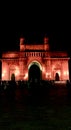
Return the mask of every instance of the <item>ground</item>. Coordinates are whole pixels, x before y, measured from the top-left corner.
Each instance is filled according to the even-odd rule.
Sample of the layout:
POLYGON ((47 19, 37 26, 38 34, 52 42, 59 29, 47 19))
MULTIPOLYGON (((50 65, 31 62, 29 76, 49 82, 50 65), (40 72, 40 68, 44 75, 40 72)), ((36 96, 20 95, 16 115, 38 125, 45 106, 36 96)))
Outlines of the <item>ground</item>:
POLYGON ((68 90, 66 86, 60 85, 62 86, 58 85, 57 87, 57 85, 50 89, 50 90, 48 95, 37 95, 39 94, 33 95, 32 96, 27 92, 29 91, 25 91, 25 95, 26 96, 22 97, 20 92, 17 88, 16 93, 16 100, 9 100, 4 96, 6 95, 1 95, 0 102, 0 130, 5 130, 3 129, 12 130, 70 130, 71 128, 71 99, 68 94, 68 90), (60 87, 64 86, 63 87, 63 88, 60 87))

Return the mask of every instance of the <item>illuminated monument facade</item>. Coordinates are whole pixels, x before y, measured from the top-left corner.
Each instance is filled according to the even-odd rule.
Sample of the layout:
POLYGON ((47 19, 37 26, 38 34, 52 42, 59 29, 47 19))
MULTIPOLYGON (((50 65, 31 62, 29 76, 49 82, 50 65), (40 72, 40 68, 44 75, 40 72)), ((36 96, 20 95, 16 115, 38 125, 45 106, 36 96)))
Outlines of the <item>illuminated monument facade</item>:
POLYGON ((69 80, 69 63, 68 65, 69 58, 66 52, 52 52, 50 51, 49 40, 47 37, 44 37, 43 44, 25 44, 24 39, 25 38, 20 38, 20 47, 19 51, 9 52, 6 53, 6 52, 2 54, 2 76, 1 74, 2 80, 11 80, 14 76, 15 80, 18 80, 49 80, 60 80, 62 81, 69 80))

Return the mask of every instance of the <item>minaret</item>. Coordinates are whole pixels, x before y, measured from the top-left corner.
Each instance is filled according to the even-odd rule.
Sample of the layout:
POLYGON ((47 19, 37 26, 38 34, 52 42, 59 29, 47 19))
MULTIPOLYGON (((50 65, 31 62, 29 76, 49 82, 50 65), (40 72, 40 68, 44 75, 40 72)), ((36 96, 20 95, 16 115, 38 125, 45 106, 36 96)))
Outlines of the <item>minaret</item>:
POLYGON ((48 60, 46 60, 46 66, 47 64, 46 71, 46 77, 49 81, 51 78, 51 65, 50 58, 49 45, 49 38, 48 37, 44 37, 44 47, 45 53, 47 53, 48 60))
POLYGON ((45 52, 47 50, 49 50, 49 38, 48 37, 44 37, 44 48, 45 52))
POLYGON ((20 60, 19 64, 20 70, 20 80, 23 80, 24 72, 23 74, 24 64, 24 58, 22 61, 23 54, 25 53, 21 53, 25 50, 25 46, 24 42, 25 40, 22 36, 20 39, 20 60))
POLYGON ((25 49, 25 43, 24 45, 25 38, 21 37, 20 40, 20 51, 24 51, 25 49))

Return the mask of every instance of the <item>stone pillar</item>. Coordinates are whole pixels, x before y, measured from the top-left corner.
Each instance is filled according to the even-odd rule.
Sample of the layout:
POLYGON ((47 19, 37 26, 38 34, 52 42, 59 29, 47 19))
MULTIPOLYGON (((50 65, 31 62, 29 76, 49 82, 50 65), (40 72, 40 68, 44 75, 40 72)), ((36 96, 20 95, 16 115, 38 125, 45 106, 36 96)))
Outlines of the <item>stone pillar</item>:
POLYGON ((44 37, 44 48, 45 52, 47 50, 49 50, 49 38, 48 37, 44 37))
POLYGON ((25 39, 24 38, 20 38, 20 51, 24 51, 25 49, 25 44, 24 43, 25 39))
POLYGON ((50 80, 51 78, 51 63, 50 59, 51 58, 47 59, 47 79, 50 80))

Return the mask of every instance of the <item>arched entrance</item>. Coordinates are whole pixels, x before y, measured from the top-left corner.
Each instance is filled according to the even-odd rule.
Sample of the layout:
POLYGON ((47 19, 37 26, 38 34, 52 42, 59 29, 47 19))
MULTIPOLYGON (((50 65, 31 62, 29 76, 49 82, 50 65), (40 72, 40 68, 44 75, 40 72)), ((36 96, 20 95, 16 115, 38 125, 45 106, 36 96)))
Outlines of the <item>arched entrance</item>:
POLYGON ((55 80, 58 81, 60 80, 59 75, 57 72, 55 75, 55 80))
POLYGON ((11 75, 11 81, 15 81, 15 74, 13 72, 11 75))
POLYGON ((34 63, 30 66, 29 71, 29 80, 32 81, 37 81, 41 80, 41 71, 38 65, 34 63))

